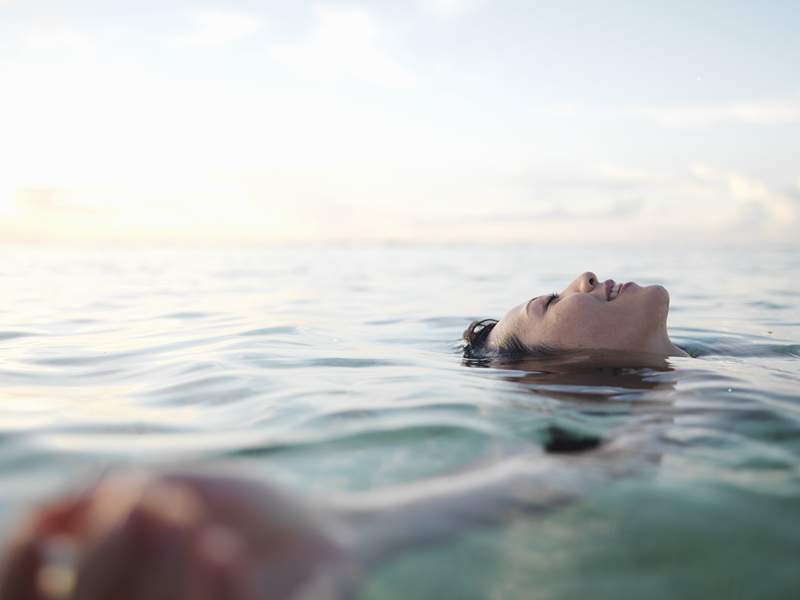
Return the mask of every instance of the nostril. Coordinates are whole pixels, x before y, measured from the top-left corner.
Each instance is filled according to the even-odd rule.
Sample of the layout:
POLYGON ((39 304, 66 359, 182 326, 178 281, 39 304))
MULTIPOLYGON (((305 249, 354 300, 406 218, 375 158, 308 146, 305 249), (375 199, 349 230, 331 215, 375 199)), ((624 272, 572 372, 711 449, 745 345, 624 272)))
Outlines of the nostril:
POLYGON ((591 285, 595 285, 595 281, 594 277, 590 277, 589 280, 589 284, 591 285))

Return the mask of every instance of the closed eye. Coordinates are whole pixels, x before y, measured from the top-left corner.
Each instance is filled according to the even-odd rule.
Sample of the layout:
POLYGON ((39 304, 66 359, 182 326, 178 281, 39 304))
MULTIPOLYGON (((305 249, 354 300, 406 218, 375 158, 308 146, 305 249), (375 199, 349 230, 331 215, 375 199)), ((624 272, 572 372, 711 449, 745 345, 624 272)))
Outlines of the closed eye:
POLYGON ((551 304, 555 302, 559 297, 559 294, 555 293, 554 293, 549 296, 549 297, 545 305, 545 311, 549 308, 551 304))

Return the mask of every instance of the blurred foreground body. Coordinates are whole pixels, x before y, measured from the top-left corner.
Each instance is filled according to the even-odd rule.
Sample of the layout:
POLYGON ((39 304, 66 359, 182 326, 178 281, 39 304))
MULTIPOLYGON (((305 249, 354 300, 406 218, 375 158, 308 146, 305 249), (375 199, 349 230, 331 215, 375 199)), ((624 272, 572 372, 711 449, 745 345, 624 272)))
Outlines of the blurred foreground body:
POLYGON ((198 472, 132 473, 111 477, 80 493, 65 496, 34 510, 7 549, 0 575, 0 599, 7 600, 259 600, 269 598, 314 599, 346 598, 352 595, 364 570, 409 547, 445 541, 471 528, 498 525, 522 513, 559 507, 582 496, 589 488, 629 474, 653 459, 641 442, 654 431, 640 428, 599 446, 562 446, 555 452, 512 457, 477 470, 422 482, 412 488, 387 489, 350 497, 327 498, 324 504, 308 504, 271 486, 236 478, 198 472))

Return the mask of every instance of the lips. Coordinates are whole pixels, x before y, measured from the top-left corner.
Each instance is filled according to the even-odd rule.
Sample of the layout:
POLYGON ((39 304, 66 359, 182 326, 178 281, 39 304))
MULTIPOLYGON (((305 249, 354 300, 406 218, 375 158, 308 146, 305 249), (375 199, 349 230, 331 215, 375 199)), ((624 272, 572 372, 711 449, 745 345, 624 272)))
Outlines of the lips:
POLYGON ((607 280, 604 284, 606 297, 607 301, 612 301, 616 299, 621 293, 626 284, 617 283, 612 280, 607 280))

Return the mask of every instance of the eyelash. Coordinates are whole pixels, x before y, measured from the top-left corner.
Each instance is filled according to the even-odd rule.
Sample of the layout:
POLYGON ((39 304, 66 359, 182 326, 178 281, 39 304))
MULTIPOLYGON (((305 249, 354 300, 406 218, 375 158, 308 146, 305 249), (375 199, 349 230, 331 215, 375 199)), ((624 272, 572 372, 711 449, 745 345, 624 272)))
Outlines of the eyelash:
POLYGON ((545 309, 549 308, 550 304, 554 301, 559 298, 559 294, 557 293, 552 293, 549 298, 546 304, 545 309))

